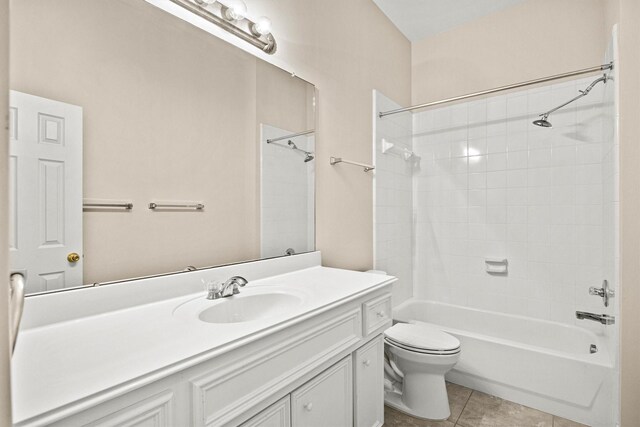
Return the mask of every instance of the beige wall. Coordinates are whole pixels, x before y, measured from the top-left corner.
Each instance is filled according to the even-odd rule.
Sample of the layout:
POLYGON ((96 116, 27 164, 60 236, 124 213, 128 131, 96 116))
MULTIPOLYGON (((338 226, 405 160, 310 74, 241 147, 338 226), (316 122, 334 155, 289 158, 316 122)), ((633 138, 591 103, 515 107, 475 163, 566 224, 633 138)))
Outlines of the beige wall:
POLYGON ((412 49, 412 93, 413 103, 422 103, 478 91, 597 65, 602 62, 609 36, 605 37, 603 17, 604 6, 602 0, 531 0, 413 44, 412 49))
POLYGON ((621 256, 621 288, 620 292, 621 316, 620 330, 621 342, 621 427, 634 427, 640 425, 640 188, 638 184, 640 180, 640 57, 637 50, 640 45, 640 29, 637 24, 640 19, 640 3, 636 0, 607 0, 607 15, 608 23, 619 22, 619 48, 620 62, 619 66, 620 90, 619 104, 620 108, 619 129, 620 144, 621 256))
POLYGON ((7 231, 8 217, 8 137, 7 128, 8 106, 8 40, 9 28, 8 18, 9 0, 0 0, 0 117, 2 121, 0 128, 0 234, 0 270, 0 290, 0 426, 9 426, 11 422, 9 332, 8 321, 8 290, 7 281, 9 276, 8 271, 8 235, 7 231))

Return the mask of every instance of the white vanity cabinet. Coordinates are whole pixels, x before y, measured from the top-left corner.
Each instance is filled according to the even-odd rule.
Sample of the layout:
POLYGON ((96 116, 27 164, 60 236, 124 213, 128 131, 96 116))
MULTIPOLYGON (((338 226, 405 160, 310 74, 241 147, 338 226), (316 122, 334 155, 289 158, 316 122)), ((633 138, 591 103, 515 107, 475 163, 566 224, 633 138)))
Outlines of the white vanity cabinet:
MULTIPOLYGON (((208 353, 194 354, 183 362, 167 367, 166 371, 152 371, 146 376, 130 378, 116 386, 98 393, 83 395, 73 403, 18 422, 15 427, 35 426, 170 427, 378 427, 383 424, 383 331, 391 325, 391 280, 352 296, 257 333, 213 349, 208 353)), ((113 374, 105 369, 104 376, 113 374)))

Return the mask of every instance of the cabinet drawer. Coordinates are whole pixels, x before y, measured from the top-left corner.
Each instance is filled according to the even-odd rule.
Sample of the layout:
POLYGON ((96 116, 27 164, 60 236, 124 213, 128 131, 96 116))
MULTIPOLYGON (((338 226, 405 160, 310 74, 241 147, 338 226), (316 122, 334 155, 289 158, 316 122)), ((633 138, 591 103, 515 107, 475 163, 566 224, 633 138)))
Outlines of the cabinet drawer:
POLYGON ((382 335, 380 335, 355 352, 354 366, 355 384, 355 392, 354 396, 355 402, 354 426, 359 427, 378 427, 384 424, 384 347, 382 335))
POLYGON ((240 426, 241 427, 291 427, 291 410, 290 397, 288 394, 287 396, 267 408, 240 426))
POLYGON ((329 320, 317 323, 283 339, 274 337, 274 341, 256 350, 248 351, 244 358, 217 366, 214 370, 191 380, 193 415, 193 426, 216 426, 225 425, 249 409, 258 401, 272 395, 284 385, 312 369, 327 358, 358 342, 362 334, 362 310, 358 308, 344 312, 329 320))
POLYGON ((292 405, 292 422, 294 426, 315 427, 349 427, 353 426, 352 403, 352 357, 348 356, 292 393, 291 397, 292 405))
POLYGON ((367 336, 373 333, 380 328, 391 325, 392 307, 391 294, 386 294, 369 301, 368 301, 363 304, 364 318, 363 327, 364 325, 364 335, 367 336))

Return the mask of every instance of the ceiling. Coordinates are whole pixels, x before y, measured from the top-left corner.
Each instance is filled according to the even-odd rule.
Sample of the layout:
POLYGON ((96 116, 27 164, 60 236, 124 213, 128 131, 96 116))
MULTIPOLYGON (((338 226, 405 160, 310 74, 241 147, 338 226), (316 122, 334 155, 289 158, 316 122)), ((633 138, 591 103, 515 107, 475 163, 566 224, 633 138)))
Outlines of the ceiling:
POLYGON ((372 0, 411 42, 417 41, 476 19, 496 12, 511 6, 521 3, 526 0, 372 0))

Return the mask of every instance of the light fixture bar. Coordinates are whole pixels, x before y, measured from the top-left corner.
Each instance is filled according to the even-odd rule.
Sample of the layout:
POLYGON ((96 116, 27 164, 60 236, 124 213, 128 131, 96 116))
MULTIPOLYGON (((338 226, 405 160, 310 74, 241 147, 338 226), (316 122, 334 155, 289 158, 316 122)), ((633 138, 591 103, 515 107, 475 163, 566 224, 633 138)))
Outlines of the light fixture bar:
MULTIPOLYGON (((266 53, 271 55, 275 53, 277 49, 277 44, 272 34, 268 34, 262 37, 260 37, 248 32, 237 26, 231 21, 229 21, 205 8, 206 4, 200 5, 189 0, 169 0, 174 4, 178 5, 205 20, 214 24, 228 32, 238 37, 244 41, 256 47, 266 53)), ((248 18, 243 18, 248 22, 249 28, 252 28, 256 24, 248 18)))

